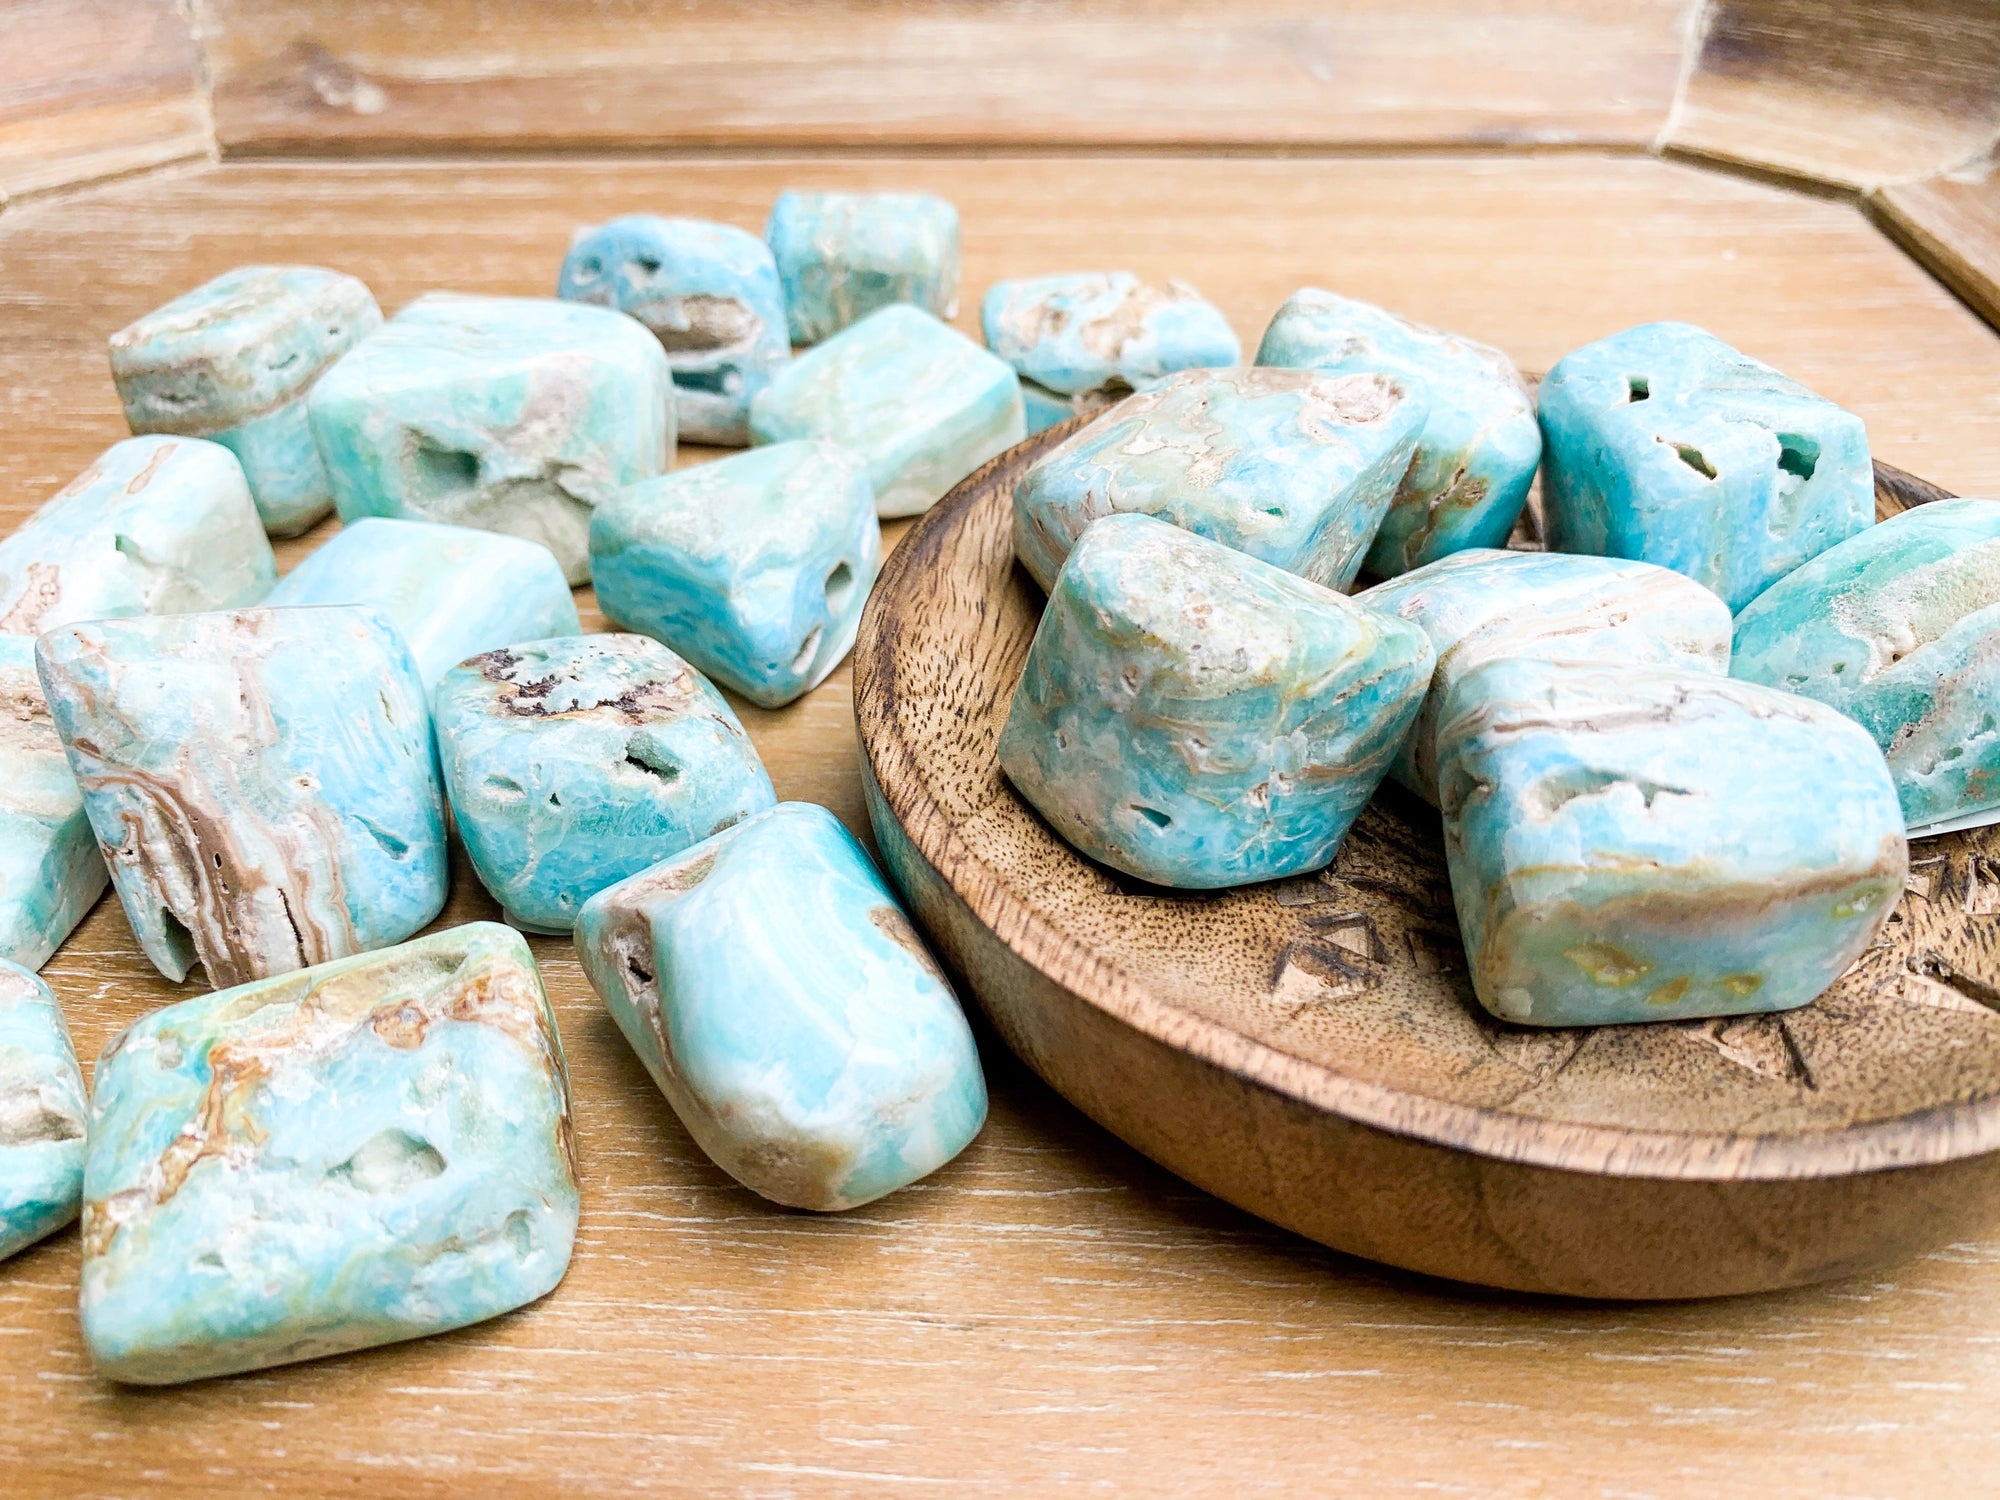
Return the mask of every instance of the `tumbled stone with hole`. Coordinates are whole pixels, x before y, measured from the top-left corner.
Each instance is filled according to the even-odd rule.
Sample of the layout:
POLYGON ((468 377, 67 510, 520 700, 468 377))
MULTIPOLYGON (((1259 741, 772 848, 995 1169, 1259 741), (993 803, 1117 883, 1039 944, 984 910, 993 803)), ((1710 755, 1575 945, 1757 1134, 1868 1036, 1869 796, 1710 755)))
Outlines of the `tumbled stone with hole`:
POLYGON ((228 608, 260 602, 276 582, 276 562, 238 462, 226 448, 201 439, 149 436, 116 442, 0 543, 0 634, 34 634, 77 620, 228 608))
POLYGON ((33 637, 0 634, 0 959, 36 971, 46 962, 104 891, 108 875, 36 674, 33 637))
POLYGON ((87 1114, 82 1077, 61 1010, 46 984, 26 967, 0 959, 0 1260, 12 1255, 70 1223, 78 1213, 83 1191, 87 1114))
POLYGON ((1885 752, 1912 834, 2000 821, 2000 503, 1952 498, 1905 512, 1831 548, 1774 584, 1737 615, 1732 675, 1804 695, 1837 709, 1865 726, 1885 752))
POLYGON ((935 1171, 969 1145, 984 1121, 988 1099, 973 1038, 952 989, 859 844, 825 807, 788 801, 597 894, 585 905, 575 945, 592 985, 697 1145, 738 1181, 766 1198, 797 1208, 832 1211, 863 1205, 935 1171))
POLYGON ((1364 562, 1366 571, 1385 579, 1467 548, 1502 546, 1518 520, 1540 461, 1542 443, 1532 398, 1511 360, 1500 350, 1410 321, 1371 304, 1308 287, 1293 294, 1273 317, 1257 354, 1257 365, 1313 369, 1333 374, 1383 372, 1427 388, 1429 409, 1414 454, 1364 562))
POLYGON ((1445 702, 1458 679, 1487 660, 1512 656, 1579 661, 1625 662, 1727 674, 1732 623, 1728 607, 1714 593, 1676 572, 1644 563, 1564 554, 1467 549, 1356 594, 1356 601, 1399 616, 1426 632, 1438 659, 1429 690, 1391 769, 1392 777, 1436 806, 1436 727, 1445 702))
POLYGON ((257 1369, 443 1332, 487 1319, 546 1295, 566 1273, 579 1220, 568 1084, 560 1037, 535 961, 519 933, 482 922, 441 931, 401 946, 172 1005, 140 1020, 107 1046, 95 1070, 84 1186, 80 1315, 85 1345, 99 1373, 120 1381, 163 1385, 257 1369))
POLYGON ((559 565, 545 547, 516 537, 450 525, 369 516, 344 528, 287 575, 265 601, 270 606, 359 605, 375 608, 390 619, 410 649, 426 686, 433 685, 451 668, 473 656, 513 642, 575 633, 581 629, 573 595, 559 565))
POLYGON ((791 343, 804 346, 824 340, 888 305, 911 304, 947 320, 956 314, 960 273, 959 217, 953 204, 939 197, 912 193, 804 192, 787 190, 778 197, 767 220, 765 235, 784 289, 791 343))
POLYGON ((585 900, 604 888, 773 805, 773 787, 753 745, 721 695, 679 656, 646 636, 613 634, 531 641, 481 655, 446 673, 433 698, 444 783, 459 832, 479 878, 515 925, 534 931, 569 933, 585 900))
POLYGON ((592 565, 600 608, 614 620, 663 642, 718 680, 766 708, 788 703, 824 679, 851 650, 863 606, 880 566, 881 542, 871 487, 856 457, 833 443, 798 441, 761 448, 631 487, 599 509, 591 530, 592 565))
POLYGON ((1691 324, 1657 323, 1629 329, 1565 355, 1540 385, 1538 401, 1545 446, 1543 480, 1549 545, 1553 550, 1643 560, 1679 571, 1715 591, 1736 611, 1776 580, 1874 522, 1872 465, 1861 419, 1691 324))
POLYGON ((1428 409, 1424 388, 1386 375, 1242 369, 1183 371, 1113 406, 1038 460, 1014 486, 1015 555, 1046 590, 1077 540, 1094 521, 1117 512, 1150 515, 1328 587, 1343 588, 1352 581, 1408 466, 1428 409))
POLYGON ((1298 576, 1148 516, 1127 513, 1100 520, 1084 534, 1054 583, 998 744, 1000 766, 1015 787, 1077 850, 1115 869, 1162 886, 1216 888, 1304 873, 1325 866, 1385 774, 1421 702, 1434 662, 1423 631, 1391 614, 1363 607, 1298 576))
POLYGON ((1051 275, 995 283, 982 301, 982 329, 988 347, 1017 370, 1027 391, 1030 383, 1060 398, 1107 390, 1123 392, 1142 388, 1164 376, 1183 369, 1237 365, 1241 359, 1241 345, 1222 312, 1187 284, 1171 280, 1157 287, 1126 271, 1051 275))
POLYGON ((1021 440, 1025 432, 1020 384, 1012 368, 924 311, 901 305, 884 308, 791 362, 752 403, 751 428, 754 442, 768 444, 811 438, 829 440, 849 450, 864 462, 879 517, 921 514, 976 468, 1021 440))
POLYGON ((591 509, 618 489, 669 468, 676 445, 670 367, 658 340, 635 320, 607 309, 556 300, 429 293, 411 303, 338 362, 314 387, 308 401, 312 430, 344 521, 375 515, 434 521, 498 531, 539 542, 554 554, 572 585, 588 577, 587 534, 591 509))
POLYGON ((1447 862, 1475 994, 1492 1014, 1521 1025, 1601 1025, 1787 1010, 1810 1002, 1845 971, 1879 933, 1903 891, 1908 853, 1894 785, 1880 750, 1862 727, 1812 700, 1711 674, 1664 668, 1512 658, 1489 661, 1457 680, 1445 707, 1437 739, 1447 862))
POLYGON ((319 267, 254 265, 228 271, 110 336, 110 367, 132 431, 208 438, 231 449, 240 461, 267 531, 287 537, 307 530, 333 508, 333 496, 311 435, 305 398, 319 376, 382 321, 370 289, 354 277, 319 267))
POLYGON ((447 894, 446 840, 427 693, 407 649, 383 614, 358 607, 266 609, 100 621, 62 627, 37 642, 38 672, 91 823, 135 937, 160 972, 179 983, 197 961, 218 989, 400 942, 435 918, 447 894))
POLYGON ((740 446, 748 442, 747 403, 790 357, 785 299, 771 251, 757 235, 730 225, 642 214, 623 217, 579 234, 561 268, 558 294, 565 299, 610 307, 636 318, 659 338, 672 371, 679 438, 687 442, 740 446))

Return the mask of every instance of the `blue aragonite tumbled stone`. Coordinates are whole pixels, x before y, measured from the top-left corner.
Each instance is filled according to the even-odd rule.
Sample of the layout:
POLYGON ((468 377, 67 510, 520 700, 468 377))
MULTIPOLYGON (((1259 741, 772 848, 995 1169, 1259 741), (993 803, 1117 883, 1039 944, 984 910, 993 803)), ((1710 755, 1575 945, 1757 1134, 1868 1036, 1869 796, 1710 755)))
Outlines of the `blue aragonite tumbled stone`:
POLYGON ((1542 441, 1532 398, 1511 360, 1498 349, 1418 324, 1368 303, 1307 287, 1293 294, 1273 317, 1257 354, 1257 365, 1314 369, 1329 373, 1383 372, 1429 390, 1428 413, 1410 465, 1368 553, 1364 567, 1379 577, 1391 577, 1469 547, 1501 547, 1520 515, 1541 458, 1542 441))
POLYGON ((871 1202, 936 1170, 968 1145, 984 1122, 988 1098, 972 1035, 950 987, 860 846, 830 811, 788 801, 596 895, 583 909, 575 944, 590 982, 696 1143, 739 1182, 778 1203, 825 1212, 871 1202))
POLYGON ((1054 583, 999 742, 999 763, 1015 787, 1072 845, 1096 860, 1144 880, 1175 887, 1214 888, 1295 875, 1326 865, 1386 773, 1429 683, 1434 656, 1422 631, 1386 612, 1367 609, 1304 579, 1148 516, 1109 516, 1086 531, 1054 583))
POLYGON ((410 655, 387 619, 369 608, 268 609, 102 621, 63 627, 39 639, 38 671, 88 814, 134 934, 159 971, 178 983, 198 960, 213 988, 239 984, 402 941, 438 915, 447 891, 445 828, 426 691, 410 655))
POLYGON ((762 706, 780 707, 823 680, 851 650, 863 606, 880 567, 881 543, 872 490, 858 460, 834 443, 797 441, 761 448, 631 487, 600 507, 591 530, 592 565, 600 606, 610 618, 665 642, 714 677, 762 706))
POLYGON ((976 468, 1026 435, 1019 382, 1012 368, 927 313, 908 305, 883 308, 791 362, 751 404, 751 431, 757 444, 821 437, 846 447, 865 463, 879 517, 921 514, 976 468))
POLYGON ((276 563, 239 463, 226 448, 201 439, 149 436, 118 441, 0 543, 0 633, 34 634, 77 620, 234 607, 259 602, 276 582, 276 563))
POLYGON ((1758 595, 1737 617, 1732 675, 1815 698, 1858 721, 1884 750, 1911 830, 2000 814, 2000 503, 1977 499, 1943 500, 1900 514, 1820 554, 1758 595))
POLYGON ((1114 512, 1150 515, 1331 588, 1350 584, 1386 512, 1423 428, 1426 398, 1422 388, 1380 374, 1323 375, 1308 371, 1241 369, 1183 371, 1117 404, 1045 455, 1019 479, 1014 490, 1016 556, 1046 591, 1085 528, 1114 512))
POLYGON ((775 201, 765 231, 785 293, 792 344, 816 344, 885 306, 910 303, 945 319, 956 315, 960 268, 959 221, 955 206, 943 199, 926 194, 786 191, 775 201))
POLYGON ((460 1328, 534 1301, 555 1287, 567 1270, 579 1217, 562 1043, 534 960, 521 936, 495 923, 450 928, 404 945, 172 1005, 139 1020, 106 1048, 95 1070, 84 1186, 81 1322, 86 1348, 100 1373, 123 1382, 166 1384, 258 1369, 460 1328))
POLYGON ((0 959, 36 971, 48 960, 105 889, 108 875, 36 674, 32 637, 0 635, 0 959))
POLYGON ((1813 701, 1704 672, 1511 658, 1487 662, 1455 683, 1437 736, 1448 870, 1477 998, 1503 1020, 1532 1025, 1598 1025, 1784 1010, 1806 1004, 1833 982, 1875 937, 1902 894, 1908 854, 1894 788, 1880 751, 1861 727, 1813 701))
POLYGON ((110 336, 112 374, 134 434, 163 433, 208 438, 229 448, 239 458, 266 528, 271 535, 290 536, 308 529, 332 509, 334 500, 310 432, 305 398, 313 383, 336 360, 381 323, 381 313, 368 287, 352 276, 317 267, 253 265, 228 271, 110 336))
POLYGON ((1871 525, 1874 516, 1872 470, 1866 433, 1859 418, 1693 325, 1659 322, 1630 329, 1565 355, 1541 384, 1537 398, 1545 445, 1543 475, 1548 538, 1551 550, 1638 559, 1673 568, 1714 590, 1734 611, 1802 563, 1871 525))
POLYGON ((498 531, 542 543, 554 554, 572 585, 588 577, 586 536, 591 509, 618 489, 669 468, 676 444, 670 367, 658 339, 635 320, 607 309, 556 300, 431 293, 418 298, 346 355, 313 387, 308 403, 313 433, 344 521, 375 515, 428 520, 498 531))
POLYGON ((1480 664, 1501 657, 1632 663, 1727 674, 1732 624, 1727 606, 1712 592, 1676 572, 1644 563, 1564 554, 1467 549, 1361 592, 1355 601, 1404 618, 1426 632, 1438 659, 1431 686, 1391 771, 1395 779, 1436 806, 1436 732, 1440 713, 1457 681, 1480 664))
POLYGON ((437 523, 366 517, 344 528, 281 580, 265 602, 273 606, 360 605, 378 609, 392 621, 410 650, 425 684, 431 687, 451 668, 477 654, 515 642, 576 633, 581 629, 573 595, 560 567, 546 548, 514 536, 437 523))
POLYGON ((560 270, 560 297, 614 308, 639 320, 660 339, 672 371, 679 437, 682 441, 740 446, 748 442, 748 401, 790 357, 785 299, 771 251, 757 235, 730 225, 642 214, 623 217, 579 234, 560 270))
POLYGON ((1143 282, 1128 271, 1050 275, 996 283, 982 301, 982 327, 986 345, 1024 378, 1061 397, 1107 389, 1140 389, 1163 376, 1188 368, 1233 366, 1241 362, 1241 344, 1221 312, 1186 284, 1170 280, 1162 287, 1143 282))
POLYGON ((636 635, 573 635, 491 651, 447 672, 434 693, 434 714, 444 781, 458 829, 480 879, 515 924, 537 931, 570 933, 583 902, 598 891, 774 804, 773 787, 754 747, 722 696, 678 656, 651 639, 636 635))
POLYGON ((73 1221, 78 1212, 83 1190, 87 1112, 82 1078, 62 1013, 48 987, 29 969, 0 959, 0 1259, 11 1255, 73 1221))

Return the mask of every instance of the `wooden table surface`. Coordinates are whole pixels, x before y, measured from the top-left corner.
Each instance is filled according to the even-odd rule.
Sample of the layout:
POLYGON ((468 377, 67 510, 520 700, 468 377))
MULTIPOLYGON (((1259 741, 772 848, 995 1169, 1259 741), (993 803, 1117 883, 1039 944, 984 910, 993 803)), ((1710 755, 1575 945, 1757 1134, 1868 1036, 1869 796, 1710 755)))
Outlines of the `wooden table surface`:
MULTIPOLYGON (((1178 1182, 1075 1113, 981 1034, 994 1104, 986 1131, 956 1163, 903 1193, 839 1218, 780 1211, 738 1188, 700 1157, 593 998, 566 942, 536 939, 572 1063, 584 1214, 575 1260, 562 1287, 526 1311, 438 1339, 171 1391, 122 1390, 93 1376, 76 1336, 74 1231, 0 1264, 0 1490, 10 1495, 398 1494, 405 1495, 988 1493, 1917 1496, 1974 1493, 2000 1471, 2000 1238, 1943 1247, 1880 1278, 1728 1302, 1662 1306, 1566 1304, 1435 1283, 1344 1258, 1266 1226, 1178 1182)), ((1658 317, 1695 319, 1863 414, 1878 456, 1963 493, 2000 495, 2000 338, 1892 245, 1858 207, 1642 155, 1577 153, 1219 159, 1173 156, 633 157, 596 161, 204 163, 24 200, 0 215, 0 530, 10 527, 124 430, 102 354, 104 335, 171 294, 244 260, 310 260, 362 275, 391 310, 428 287, 546 295, 573 226, 638 209, 758 224, 782 186, 911 186, 948 193, 964 215, 967 329, 982 289, 1000 275, 1115 266, 1191 280, 1221 304, 1250 346, 1282 297, 1303 283, 1330 286, 1502 345, 1530 369, 1615 328, 1658 317)), ((104 901, 46 970, 87 1060, 123 1025, 173 993, 139 959, 116 901, 104 901)), ((846 670, 795 706, 744 715, 783 796, 820 800, 863 828, 846 670)), ((496 914, 461 866, 446 923, 496 914)), ((280 548, 287 566, 322 534, 280 548)))

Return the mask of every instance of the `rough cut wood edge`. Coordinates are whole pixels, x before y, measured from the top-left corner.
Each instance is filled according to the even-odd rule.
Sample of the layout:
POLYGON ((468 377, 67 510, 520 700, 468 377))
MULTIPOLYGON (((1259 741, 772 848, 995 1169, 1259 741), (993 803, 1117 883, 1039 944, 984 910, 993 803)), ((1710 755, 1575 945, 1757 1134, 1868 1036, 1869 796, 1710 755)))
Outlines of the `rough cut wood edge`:
POLYGON ((1961 168, 1920 181, 1884 187, 1870 196, 1867 204, 1885 231, 1992 325, 2000 328, 2000 146, 1961 168))
MULTIPOLYGON (((866 797, 882 856, 921 920, 1008 1044, 1073 1104, 1167 1167, 1238 1205, 1337 1248, 1429 1273, 1509 1288, 1601 1297, 1665 1298, 1740 1293, 1843 1275, 1978 1230, 2000 1212, 2000 1097, 1802 1139, 1748 1142, 1531 1122, 1344 1079, 1149 997, 1141 988, 1052 929, 984 866, 931 795, 911 749, 896 730, 894 673, 900 592, 915 569, 935 569, 954 518, 1026 462, 1019 448, 970 478, 920 524, 892 560, 868 608, 853 661, 866 797)), ((1937 488, 1882 465, 1877 506, 1889 512, 1943 496, 1937 488)), ((1078 424, 1073 422, 1023 446, 1038 451, 1078 424)))
POLYGON ((172 0, 27 0, 6 6, 0 21, 0 200, 117 175, 211 153, 214 145, 206 95, 201 83, 200 58, 181 7, 172 0))
POLYGON ((1984 0, 1709 0, 1683 92, 1661 144, 1669 152, 1734 164, 1801 181, 1857 190, 1931 176, 1977 155, 2000 133, 2000 6, 1984 0))

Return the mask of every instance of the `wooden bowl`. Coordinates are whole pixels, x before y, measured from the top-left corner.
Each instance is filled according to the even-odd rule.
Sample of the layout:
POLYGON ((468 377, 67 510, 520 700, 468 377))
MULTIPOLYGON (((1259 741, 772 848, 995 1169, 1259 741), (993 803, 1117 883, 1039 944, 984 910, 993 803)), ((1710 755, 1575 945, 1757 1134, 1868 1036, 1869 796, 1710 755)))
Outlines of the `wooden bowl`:
MULTIPOLYGON (((1151 1158, 1226 1200, 1335 1248, 1418 1271, 1506 1288, 1605 1298, 1676 1298, 1750 1292, 1850 1273, 1977 1232, 2000 1212, 2000 829, 1945 836, 1913 846, 1910 887, 1880 942, 1814 1004, 1784 1015, 1581 1030, 1520 1029, 1494 1020, 1473 1000, 1451 903, 1436 813, 1390 786, 1373 801, 1327 872, 1233 891, 1183 894, 1135 883, 1077 855, 1014 793, 997 768, 995 742, 1042 606, 1040 591, 1012 561, 1012 484, 1068 427, 1036 435, 966 479, 893 552, 864 617, 855 654, 856 704, 871 817, 885 861, 922 922, 1008 1044, 1067 1099, 1151 1158)), ((1888 513, 1942 493, 1907 475, 1881 470, 1877 498, 1888 513)))

